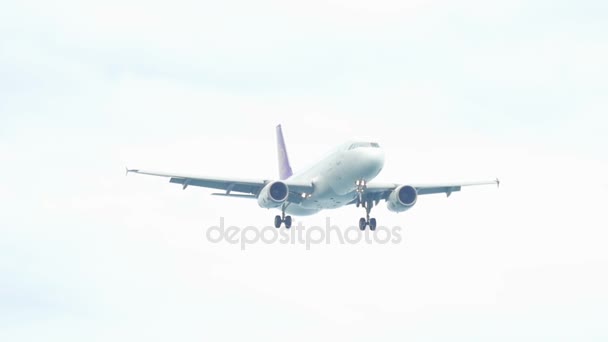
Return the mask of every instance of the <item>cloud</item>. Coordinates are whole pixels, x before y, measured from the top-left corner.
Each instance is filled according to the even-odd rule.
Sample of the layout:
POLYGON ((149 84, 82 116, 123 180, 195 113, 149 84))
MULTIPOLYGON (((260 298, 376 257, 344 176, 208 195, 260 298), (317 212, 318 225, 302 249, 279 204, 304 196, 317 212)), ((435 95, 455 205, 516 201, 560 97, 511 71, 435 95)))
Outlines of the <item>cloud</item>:
MULTIPOLYGON (((600 307, 605 304, 606 224, 602 206, 606 195, 605 100, 603 22, 589 14, 590 2, 575 6, 556 5, 546 12, 545 2, 410 2, 315 1, 293 5, 277 1, 161 4, 139 2, 88 4, 72 1, 59 3, 33 2, 12 4, 1 20, 0 110, 0 274, 1 330, 3 340, 33 339, 43 335, 50 339, 136 339, 264 338, 268 340, 335 338, 350 339, 495 339, 528 336, 604 336, 600 307), (294 168, 302 169, 334 145, 353 136, 374 138, 386 149, 387 161, 380 180, 404 182, 467 180, 501 177, 502 187, 467 189, 450 197, 426 196, 413 210, 397 216, 380 204, 373 212, 382 224, 403 226, 404 244, 385 246, 316 246, 311 252, 297 246, 253 246, 245 252, 204 240, 204 230, 224 217, 231 225, 269 224, 276 213, 258 208, 255 202, 214 198, 205 189, 183 189, 162 179, 123 175, 124 166, 154 168, 198 174, 268 178, 276 176, 273 127, 282 122, 294 168)), ((303 219, 306 224, 323 224, 326 214, 340 227, 356 224, 362 210, 349 207, 303 219)))

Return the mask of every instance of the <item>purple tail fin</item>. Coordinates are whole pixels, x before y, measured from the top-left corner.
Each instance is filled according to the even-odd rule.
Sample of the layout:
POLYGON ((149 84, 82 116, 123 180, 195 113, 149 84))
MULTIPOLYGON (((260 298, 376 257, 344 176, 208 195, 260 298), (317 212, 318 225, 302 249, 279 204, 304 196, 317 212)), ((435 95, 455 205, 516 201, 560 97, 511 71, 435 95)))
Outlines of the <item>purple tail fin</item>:
POLYGON ((281 125, 277 125, 276 128, 277 146, 278 158, 279 176, 282 181, 288 178, 293 175, 292 169, 290 165, 288 156, 282 131, 281 125))

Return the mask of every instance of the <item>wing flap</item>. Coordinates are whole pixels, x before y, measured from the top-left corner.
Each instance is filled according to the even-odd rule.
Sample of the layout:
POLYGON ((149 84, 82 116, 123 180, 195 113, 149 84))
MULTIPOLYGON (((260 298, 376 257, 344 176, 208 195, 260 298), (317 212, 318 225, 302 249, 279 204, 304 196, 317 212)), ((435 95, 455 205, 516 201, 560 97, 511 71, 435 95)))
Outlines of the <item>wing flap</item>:
POLYGON ((259 183, 241 182, 237 180, 232 181, 222 180, 209 179, 189 178, 183 178, 171 177, 170 180, 171 183, 181 184, 184 189, 189 186, 193 186, 209 188, 221 190, 226 190, 229 192, 233 191, 238 192, 253 194, 257 193, 261 189, 265 183, 265 181, 262 181, 259 183))
POLYGON ((421 188, 416 187, 418 195, 434 194, 441 193, 446 193, 448 197, 452 192, 456 192, 461 190, 461 186, 447 186, 443 187, 419 187, 421 188))
POLYGON ((256 197, 255 195, 249 194, 237 194, 229 193, 231 194, 221 193, 212 193, 211 195, 217 196, 230 197, 247 198, 251 198, 255 199, 256 197))

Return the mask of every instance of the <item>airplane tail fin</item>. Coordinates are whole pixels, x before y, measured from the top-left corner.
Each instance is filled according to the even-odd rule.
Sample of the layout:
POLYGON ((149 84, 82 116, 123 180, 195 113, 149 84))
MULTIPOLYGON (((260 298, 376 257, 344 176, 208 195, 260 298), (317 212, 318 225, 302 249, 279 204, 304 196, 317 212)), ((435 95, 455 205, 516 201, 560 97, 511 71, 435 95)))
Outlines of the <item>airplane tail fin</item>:
POLYGON ((279 176, 282 181, 292 176, 293 172, 289 162, 289 160, 282 131, 281 125, 280 124, 276 126, 277 149, 278 155, 278 160, 279 176))

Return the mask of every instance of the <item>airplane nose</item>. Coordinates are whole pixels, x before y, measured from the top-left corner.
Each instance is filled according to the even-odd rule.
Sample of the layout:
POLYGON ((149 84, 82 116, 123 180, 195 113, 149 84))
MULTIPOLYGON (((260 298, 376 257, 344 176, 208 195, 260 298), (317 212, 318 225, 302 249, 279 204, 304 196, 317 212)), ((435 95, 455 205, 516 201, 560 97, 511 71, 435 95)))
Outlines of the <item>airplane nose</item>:
POLYGON ((382 168, 384 164, 385 158, 385 156, 384 151, 380 149, 376 149, 376 151, 374 151, 374 155, 373 157, 375 161, 374 163, 376 164, 378 168, 378 173, 382 168))
POLYGON ((384 153, 381 149, 377 148, 375 148, 367 151, 366 156, 371 173, 375 174, 374 175, 374 176, 378 174, 382 168, 384 164, 384 161, 385 157, 384 153))

